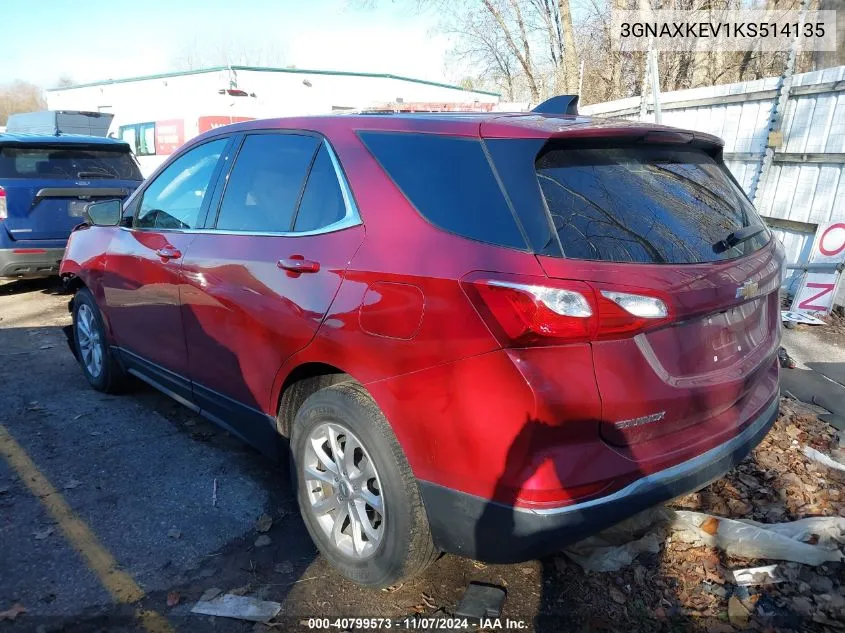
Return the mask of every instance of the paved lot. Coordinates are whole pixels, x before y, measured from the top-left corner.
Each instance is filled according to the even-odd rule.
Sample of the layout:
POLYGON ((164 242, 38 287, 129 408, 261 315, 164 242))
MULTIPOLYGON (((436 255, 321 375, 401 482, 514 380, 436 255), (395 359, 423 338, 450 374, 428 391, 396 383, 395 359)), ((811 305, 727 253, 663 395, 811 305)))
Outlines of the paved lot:
MULTIPOLYGON (((601 630, 649 631, 664 625, 665 614, 695 614, 706 587, 679 566, 677 551, 641 556, 636 566, 613 574, 586 573, 562 557, 509 566, 486 565, 444 555, 421 578, 383 592, 363 589, 338 577, 317 554, 306 533, 281 466, 270 461, 173 401, 140 384, 125 396, 106 396, 90 389, 67 346, 62 328, 70 324, 67 300, 54 282, 0 283, 0 613, 18 603, 28 610, 13 622, 0 622, 0 632, 35 631, 157 633, 205 631, 265 633, 272 630, 308 631, 307 618, 329 616, 400 617, 451 613, 471 580, 504 585, 508 595, 503 616, 519 620, 538 632, 601 630), (283 603, 277 629, 240 621, 189 614, 191 606, 210 588, 283 603), (273 518, 269 545, 256 548, 256 520, 264 513, 273 518), (218 505, 211 504, 214 479, 218 484, 218 505)), ((695 615, 682 630, 724 630, 724 621, 695 615)), ((700 494, 704 510, 725 512, 721 492, 700 494)), ((743 468, 761 479, 773 476, 750 457, 743 468)))
POLYGON ((783 329, 783 345, 797 363, 796 369, 782 369, 781 376, 782 389, 791 393, 802 400, 816 404, 833 413, 823 418, 841 430, 845 430, 845 350, 841 336, 830 334, 828 326, 804 326, 796 329, 783 329))
MULTIPOLYGON (((100 626, 109 630, 209 630, 208 618, 187 613, 205 589, 217 588, 282 602, 292 624, 307 616, 352 614, 396 617, 442 606, 453 608, 470 579, 509 584, 509 613, 531 620, 536 612, 543 586, 544 565, 537 563, 506 567, 484 566, 445 556, 421 579, 391 592, 369 592, 343 580, 318 558, 302 524, 282 468, 168 398, 141 384, 125 395, 109 396, 90 390, 68 347, 62 328, 70 324, 67 301, 56 282, 9 282, 0 286, 0 428, 9 438, 0 454, 0 612, 19 602, 28 610, 13 623, 0 622, 0 630, 43 630, 88 631, 100 626), (255 548, 255 522, 265 512, 273 518, 269 546, 255 548), (167 593, 180 592, 180 605, 167 607, 167 593), (148 610, 162 619, 139 619, 140 610, 148 610), (218 504, 212 505, 213 480, 218 482, 218 504), (54 490, 30 489, 40 483, 54 490)), ((253 624, 215 618, 215 631, 250 631, 253 624)))

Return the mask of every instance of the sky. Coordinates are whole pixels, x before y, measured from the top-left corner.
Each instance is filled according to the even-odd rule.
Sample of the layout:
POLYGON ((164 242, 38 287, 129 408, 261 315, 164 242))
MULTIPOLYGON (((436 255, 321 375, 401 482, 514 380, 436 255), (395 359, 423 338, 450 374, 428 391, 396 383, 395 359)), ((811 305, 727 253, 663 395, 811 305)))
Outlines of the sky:
POLYGON ((245 50, 262 58, 262 65, 388 73, 437 81, 452 81, 457 78, 445 71, 445 58, 450 44, 445 36, 435 33, 436 17, 417 11, 415 0, 84 0, 0 0, 4 15, 2 45, 0 49, 0 83, 20 79, 51 88, 62 75, 80 83, 172 71, 190 55, 201 60, 219 58, 219 48, 245 50))

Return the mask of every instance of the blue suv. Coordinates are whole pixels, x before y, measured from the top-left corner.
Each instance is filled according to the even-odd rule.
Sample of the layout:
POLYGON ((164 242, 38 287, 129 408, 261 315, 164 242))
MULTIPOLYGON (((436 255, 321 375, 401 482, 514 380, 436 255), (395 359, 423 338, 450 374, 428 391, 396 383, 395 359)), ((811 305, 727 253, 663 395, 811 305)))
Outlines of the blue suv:
POLYGON ((125 198, 140 185, 143 178, 128 144, 111 138, 73 135, 41 135, 0 133, 0 277, 17 278, 45 277, 57 274, 70 232, 82 222, 85 205, 93 200, 125 198))

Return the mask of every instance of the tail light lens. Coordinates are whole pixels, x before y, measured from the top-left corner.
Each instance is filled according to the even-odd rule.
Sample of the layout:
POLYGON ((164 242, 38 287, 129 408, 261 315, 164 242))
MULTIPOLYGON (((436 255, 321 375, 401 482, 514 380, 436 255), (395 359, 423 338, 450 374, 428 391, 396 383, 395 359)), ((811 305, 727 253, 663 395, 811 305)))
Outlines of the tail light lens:
POLYGON ((8 216, 6 196, 6 193, 2 186, 0 189, 0 220, 5 220, 8 216))
POLYGON ((482 276, 477 278, 473 276, 462 281, 466 293, 502 344, 508 346, 554 345, 612 338, 629 335, 659 326, 671 320, 670 308, 665 301, 650 291, 632 293, 600 288, 583 281, 543 279, 534 283, 482 276))

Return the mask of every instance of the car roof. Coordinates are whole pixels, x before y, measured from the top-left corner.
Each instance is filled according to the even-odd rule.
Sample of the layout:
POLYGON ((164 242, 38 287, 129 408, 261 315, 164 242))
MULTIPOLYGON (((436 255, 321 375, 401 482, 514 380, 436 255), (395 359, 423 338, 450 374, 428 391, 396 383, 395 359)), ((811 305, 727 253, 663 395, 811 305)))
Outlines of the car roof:
POLYGON ((455 112, 409 113, 373 113, 357 112, 247 121, 221 127, 203 135, 207 137, 221 133, 262 129, 300 129, 326 133, 340 129, 437 133, 457 136, 495 138, 574 138, 581 137, 604 138, 637 137, 654 134, 669 142, 681 142, 694 139, 707 144, 720 146, 724 143, 717 137, 708 134, 649 123, 620 119, 594 118, 577 115, 560 115, 530 112, 502 113, 455 112))
POLYGON ((63 145, 96 145, 106 147, 114 147, 121 146, 130 149, 129 145, 124 141, 117 139, 106 137, 70 134, 58 134, 54 135, 44 134, 18 133, 1 132, 0 137, 0 145, 48 145, 52 146, 63 145))

